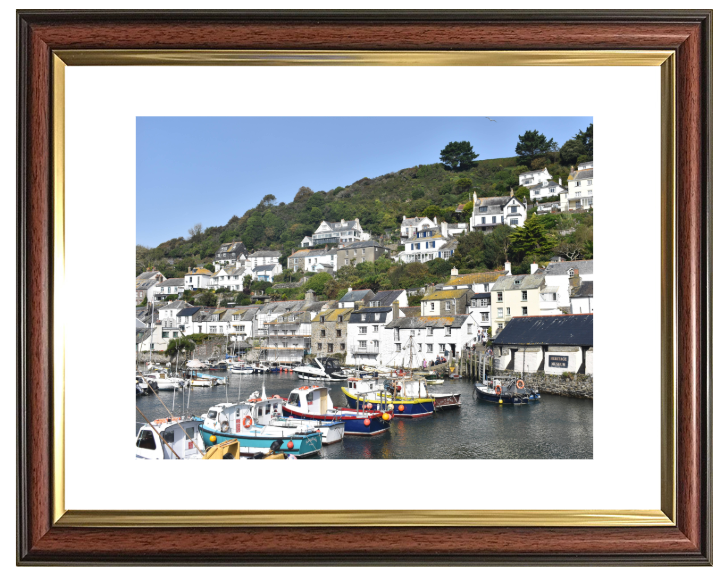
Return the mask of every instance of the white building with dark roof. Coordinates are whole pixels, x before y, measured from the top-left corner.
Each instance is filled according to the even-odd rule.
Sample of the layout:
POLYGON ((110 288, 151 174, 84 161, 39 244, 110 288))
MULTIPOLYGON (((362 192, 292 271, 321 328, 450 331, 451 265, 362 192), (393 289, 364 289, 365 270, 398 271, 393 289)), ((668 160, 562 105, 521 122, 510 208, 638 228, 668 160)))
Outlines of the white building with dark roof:
POLYGON ((473 193, 474 206, 470 224, 472 229, 490 233, 497 226, 503 224, 513 227, 522 227, 527 217, 527 204, 521 201, 512 194, 509 196, 482 198, 478 199, 476 193, 473 193))
POLYGON ((528 188, 552 179, 552 177, 546 167, 544 169, 521 173, 518 178, 519 180, 519 185, 528 188))
POLYGON ((233 242, 225 243, 220 246, 214 257, 213 263, 216 271, 223 267, 231 266, 235 267, 242 266, 245 264, 248 253, 242 241, 235 241, 233 242))
POLYGON ((282 273, 282 266, 277 262, 271 264, 255 266, 252 270, 252 276, 254 281, 264 281, 273 282, 276 275, 282 273))
POLYGON ((557 300, 557 305, 561 307, 570 307, 570 298, 573 288, 579 286, 581 282, 592 282, 594 278, 593 268, 594 260, 577 260, 575 261, 550 262, 545 270, 545 283, 548 288, 552 287, 556 288, 557 300))
POLYGON ((437 226, 437 220, 434 221, 425 216, 409 218, 404 216, 400 227, 401 229, 401 237, 408 238, 412 238, 420 230, 437 226))
POLYGON ((567 190, 560 195, 561 211, 566 211, 583 210, 592 208, 594 199, 593 188, 593 161, 583 163, 579 164, 577 170, 572 170, 568 178, 568 183, 567 190))
POLYGON ((450 235, 448 229, 448 224, 445 222, 441 222, 438 227, 434 227, 421 229, 415 232, 414 236, 404 243, 404 251, 399 253, 398 257, 400 261, 408 263, 411 262, 425 262, 433 260, 437 258, 448 259, 452 257, 457 246, 457 240, 450 235))
MULTIPOLYGON (((370 240, 370 234, 364 232, 358 218, 347 221, 343 219, 339 222, 330 222, 322 221, 319 226, 313 234, 311 246, 327 244, 347 244, 349 243, 370 240)), ((305 246, 305 239, 302 244, 305 246)))
POLYGON ((171 278, 157 284, 155 293, 154 294, 155 300, 166 300, 168 296, 174 295, 181 296, 185 289, 185 282, 183 278, 171 278))
POLYGON ((247 258, 247 266, 253 269, 259 266, 274 264, 279 264, 279 260, 282 255, 280 251, 266 250, 252 252, 247 258))
POLYGON ((243 291, 243 280, 245 276, 253 276, 252 270, 243 266, 236 267, 234 266, 227 266, 221 268, 212 275, 209 287, 213 289, 226 288, 232 291, 243 291))

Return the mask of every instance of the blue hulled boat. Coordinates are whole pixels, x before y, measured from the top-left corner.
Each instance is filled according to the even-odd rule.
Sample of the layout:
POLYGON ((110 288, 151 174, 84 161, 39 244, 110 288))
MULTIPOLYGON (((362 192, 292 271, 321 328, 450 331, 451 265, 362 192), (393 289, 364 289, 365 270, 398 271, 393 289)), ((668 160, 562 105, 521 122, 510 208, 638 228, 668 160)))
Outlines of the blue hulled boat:
POLYGON ((389 409, 384 411, 376 404, 374 409, 368 409, 364 407, 348 408, 335 408, 328 392, 328 388, 323 386, 303 386, 292 391, 282 409, 284 415, 309 420, 332 422, 343 422, 345 426, 345 435, 353 435, 372 436, 388 431, 392 413, 389 409))
POLYGON ((474 394, 477 399, 484 401, 500 404, 510 404, 514 405, 523 404, 528 404, 532 401, 536 401, 540 399, 540 395, 537 389, 531 389, 527 388, 522 380, 514 377, 489 377, 485 382, 476 384, 474 394))

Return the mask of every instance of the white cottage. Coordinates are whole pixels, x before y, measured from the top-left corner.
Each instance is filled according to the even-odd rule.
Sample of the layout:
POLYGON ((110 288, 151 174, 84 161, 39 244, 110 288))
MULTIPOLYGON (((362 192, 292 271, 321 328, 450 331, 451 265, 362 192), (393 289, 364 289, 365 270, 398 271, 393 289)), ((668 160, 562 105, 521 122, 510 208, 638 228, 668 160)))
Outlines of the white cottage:
POLYGON ((524 225, 527 215, 527 204, 517 199, 512 192, 510 196, 483 198, 478 199, 476 193, 473 193, 474 206, 470 224, 473 230, 479 230, 485 232, 490 232, 497 226, 503 224, 513 227, 520 227, 524 225))
POLYGON ((208 288, 211 282, 212 273, 208 270, 204 268, 192 267, 188 269, 188 272, 184 278, 185 290, 189 290, 194 291, 194 290, 208 288))
POLYGON ((572 170, 568 178, 568 183, 567 190, 561 194, 560 202, 562 211, 583 210, 592 208, 594 199, 593 188, 593 161, 579 164, 577 170, 572 170))

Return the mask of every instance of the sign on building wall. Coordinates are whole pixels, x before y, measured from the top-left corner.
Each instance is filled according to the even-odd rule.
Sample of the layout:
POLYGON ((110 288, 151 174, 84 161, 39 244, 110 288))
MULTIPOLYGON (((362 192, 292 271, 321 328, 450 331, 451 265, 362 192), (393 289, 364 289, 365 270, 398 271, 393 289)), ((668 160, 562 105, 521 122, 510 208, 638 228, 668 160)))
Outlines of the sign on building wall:
POLYGON ((568 368, 568 356, 564 355, 561 356, 557 355, 548 355, 548 363, 549 367, 558 368, 568 368))

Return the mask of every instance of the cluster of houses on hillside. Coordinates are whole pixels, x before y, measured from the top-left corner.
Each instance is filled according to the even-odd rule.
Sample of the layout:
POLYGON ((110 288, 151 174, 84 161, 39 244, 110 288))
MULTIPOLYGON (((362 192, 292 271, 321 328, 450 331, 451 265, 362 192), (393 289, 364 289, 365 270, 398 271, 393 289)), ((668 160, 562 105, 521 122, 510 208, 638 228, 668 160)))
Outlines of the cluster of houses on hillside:
MULTIPOLYGON (((542 268, 534 264, 529 274, 514 275, 508 262, 504 270, 460 275, 455 268, 446 284, 427 286, 419 306, 410 307, 406 290, 379 291, 350 289, 338 300, 320 301, 310 289, 303 300, 269 302, 252 306, 205 308, 179 300, 161 305, 138 308, 136 315, 138 351, 163 351, 170 340, 181 335, 204 333, 224 336, 229 346, 240 352, 252 348, 260 359, 281 362, 302 362, 306 355, 341 355, 346 365, 386 366, 409 366, 411 362, 435 361, 440 357, 453 359, 464 349, 477 344, 489 336, 504 344, 506 351, 521 350, 528 369, 546 366, 543 354, 557 353, 563 346, 574 351, 568 367, 588 371, 590 345, 575 343, 572 329, 564 337, 566 341, 548 346, 523 342, 522 330, 513 345, 503 333, 511 327, 516 334, 518 322, 532 319, 533 334, 549 322, 554 326, 573 326, 563 319, 559 325, 557 319, 593 315, 593 265, 591 261, 555 261, 542 268)), ((511 357, 503 357, 504 366, 513 366, 511 357)))

